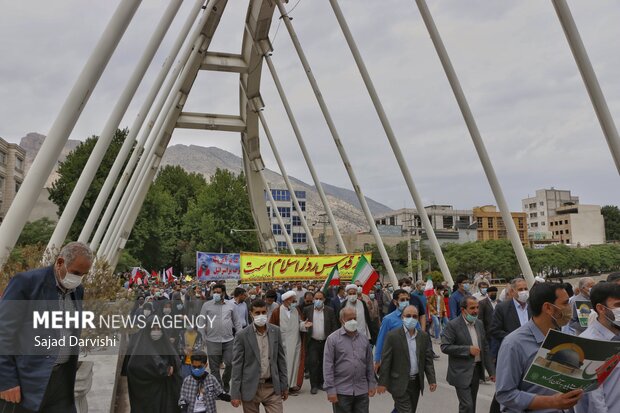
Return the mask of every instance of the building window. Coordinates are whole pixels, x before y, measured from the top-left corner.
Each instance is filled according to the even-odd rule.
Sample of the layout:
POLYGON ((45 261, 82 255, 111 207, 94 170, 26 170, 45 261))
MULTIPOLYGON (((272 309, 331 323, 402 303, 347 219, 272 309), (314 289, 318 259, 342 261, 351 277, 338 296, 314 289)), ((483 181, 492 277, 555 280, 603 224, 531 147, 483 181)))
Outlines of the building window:
POLYGON ((529 216, 531 218, 535 218, 537 217, 537 213, 530 213, 529 216))
POLYGON ((569 230, 567 228, 565 231, 565 234, 569 235, 567 234, 569 234, 569 230))
POLYGON ((570 244, 570 239, 567 239, 566 242, 566 244, 570 244))
POLYGON ((295 196, 299 199, 305 199, 306 197, 306 192, 304 191, 295 191, 295 196))
POLYGON ((478 228, 482 228, 483 224, 483 220, 482 217, 477 217, 477 224, 478 228))
POLYGON ((278 224, 273 224, 272 227, 272 231, 274 235, 282 235, 282 230, 280 225, 278 224))
POLYGON ((493 227, 493 219, 494 218, 491 217, 487 218, 487 227, 490 229, 494 228, 493 227))
POLYGON ((538 223, 531 223, 531 227, 533 228, 537 228, 538 227, 538 223))
POLYGON ((522 218, 518 218, 518 228, 520 229, 524 229, 524 219, 522 218))
POLYGON ((291 225, 289 224, 285 224, 285 226, 287 234, 291 235, 291 225))
POLYGON ((540 201, 539 204, 540 206, 544 206, 544 201, 540 201))
POLYGON ((540 216, 544 216, 545 214, 544 210, 543 212, 542 210, 540 213, 540 216))
POLYGON ((293 216, 292 219, 292 225, 295 226, 301 226, 301 218, 298 216, 293 216))
POLYGON ((268 217, 271 217, 271 208, 269 207, 267 207, 267 213, 268 217))
POLYGON ((560 235, 563 235, 564 233, 564 231, 562 230, 560 230, 560 235))
POLYGON ((390 217, 389 221, 389 225, 394 226, 395 224, 395 217, 391 216, 393 217, 390 217))
POLYGON ((288 190, 273 189, 271 190, 272 194, 272 198, 273 197, 275 201, 290 201, 290 194, 288 190))
POLYGON ((278 241, 277 244, 277 249, 280 250, 284 250, 288 249, 288 246, 286 242, 284 241, 278 241))
POLYGON ((19 171, 23 171, 23 159, 16 157, 16 160, 15 169, 19 171))
POLYGON ((307 238, 305 233, 294 233, 293 236, 293 243, 305 243, 307 242, 307 238))
POLYGON ((20 188, 22 183, 19 181, 15 180, 15 193, 17 193, 18 192, 20 188))
POLYGON ((541 224, 541 226, 546 226, 546 222, 544 220, 541 224))
POLYGON ((569 221, 567 220, 565 220, 565 224, 568 225, 569 221))
POLYGON ((278 210, 282 218, 287 218, 291 216, 291 208, 289 207, 277 207, 278 210))
POLYGON ((299 205, 302 212, 305 212, 306 210, 306 202, 304 201, 299 201, 299 205))
POLYGON ((529 206, 530 209, 532 209, 536 208, 537 204, 535 203, 530 203, 529 206))
POLYGON ((7 162, 7 154, 4 152, 0 151, 0 164, 5 165, 7 162))

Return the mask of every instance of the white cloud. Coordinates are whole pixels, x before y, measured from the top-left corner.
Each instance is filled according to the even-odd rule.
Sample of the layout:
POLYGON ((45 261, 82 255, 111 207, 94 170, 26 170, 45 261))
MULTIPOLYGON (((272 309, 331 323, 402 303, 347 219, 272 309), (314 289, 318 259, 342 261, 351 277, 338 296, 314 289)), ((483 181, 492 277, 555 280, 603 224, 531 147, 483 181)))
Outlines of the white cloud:
MULTIPOLYGON (((571 188, 586 203, 619 204, 618 174, 551 3, 512 1, 428 2, 451 57, 511 206, 518 210, 521 198, 541 187, 571 188)), ((459 110, 414 2, 407 0, 363 1, 339 0, 350 24, 425 202, 450 203, 462 208, 494 202, 459 110)), ((30 131, 46 133, 119 1, 89 2, 78 0, 0 0, 0 136, 14 142, 30 131)), ((346 44, 328 3, 304 0, 292 14, 294 23, 366 195, 396 208, 413 204, 346 44)), ((276 38, 274 59, 323 182, 351 187, 283 24, 276 38)), ((71 137, 78 140, 99 133, 167 3, 163 0, 146 0, 140 8, 99 83, 71 137)), ((620 120, 620 56, 615 52, 620 44, 620 8, 616 2, 570 2, 571 8, 615 120, 620 120)), ((263 74, 263 96, 267 106, 265 113, 290 175, 312 182, 266 67, 263 74)), ((238 109, 237 77, 203 73, 193 89, 187 109, 227 113, 238 109)), ((211 50, 239 52, 247 1, 230 0, 211 50)), ((217 146, 240 153, 238 136, 179 130, 170 142, 217 146)), ((122 124, 130 125, 167 52, 159 52, 122 124)), ((169 48, 192 2, 185 2, 164 42, 164 51, 169 48)), ((267 166, 276 167, 266 139, 262 147, 267 166)), ((272 37, 278 24, 274 18, 272 37)))

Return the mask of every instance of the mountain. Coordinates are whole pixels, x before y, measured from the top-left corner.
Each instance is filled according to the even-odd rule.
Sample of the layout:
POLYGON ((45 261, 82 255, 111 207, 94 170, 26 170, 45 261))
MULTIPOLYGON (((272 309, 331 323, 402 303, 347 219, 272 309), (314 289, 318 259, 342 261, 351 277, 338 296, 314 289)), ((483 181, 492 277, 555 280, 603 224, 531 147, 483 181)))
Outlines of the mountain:
MULTIPOLYGON (((205 147, 193 145, 178 145, 168 147, 161 162, 160 167, 168 165, 179 165, 187 171, 201 174, 209 180, 218 168, 228 170, 238 174, 243 171, 242 159, 234 154, 216 147, 205 147)), ((322 183, 335 218, 342 233, 349 233, 367 230, 368 226, 354 191, 322 183)), ((324 210, 317 191, 315 187, 291 176, 290 178, 295 190, 301 190, 306 191, 306 203, 307 219, 310 226, 320 221, 324 210)), ((30 167, 46 136, 35 133, 30 133, 21 139, 20 145, 27 151, 26 160, 26 171, 30 167)), ((286 188, 283 178, 280 174, 265 168, 265 176, 272 188, 286 188)), ((366 198, 372 213, 376 214, 391 211, 389 207, 371 199, 366 198)), ((63 161, 69 153, 79 145, 81 141, 69 140, 62 151, 59 162, 63 161)), ((46 183, 46 188, 58 177, 55 170, 46 183)))
MULTIPOLYGON (((161 163, 162 166, 169 165, 179 165, 188 171, 201 174, 208 179, 214 174, 217 168, 230 170, 236 173, 242 172, 243 167, 241 158, 227 151, 214 147, 189 146, 178 144, 167 148, 161 163)), ((334 216, 342 233, 347 233, 367 230, 368 226, 355 192, 350 190, 322 183, 334 216)), ((290 179, 295 190, 306 190, 307 202, 307 218, 309 226, 321 220, 320 215, 325 212, 316 188, 290 175, 290 179)), ((280 174, 269 169, 265 169, 265 176, 272 188, 286 188, 284 180, 280 174)), ((366 197, 370 209, 373 214, 377 214, 391 211, 392 209, 385 205, 366 197)))

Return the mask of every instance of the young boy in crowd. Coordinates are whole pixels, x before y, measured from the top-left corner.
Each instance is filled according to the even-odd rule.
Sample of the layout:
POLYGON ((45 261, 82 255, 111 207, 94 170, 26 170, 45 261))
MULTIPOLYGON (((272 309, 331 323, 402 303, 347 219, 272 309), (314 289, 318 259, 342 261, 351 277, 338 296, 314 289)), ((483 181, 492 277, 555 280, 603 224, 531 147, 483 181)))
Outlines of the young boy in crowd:
POLYGON ((209 373, 206 369, 208 362, 208 358, 205 352, 201 351, 195 351, 191 356, 191 374, 184 379, 181 389, 179 401, 179 405, 182 413, 216 413, 216 399, 218 399, 230 402, 230 395, 226 394, 219 383, 214 376, 209 373))

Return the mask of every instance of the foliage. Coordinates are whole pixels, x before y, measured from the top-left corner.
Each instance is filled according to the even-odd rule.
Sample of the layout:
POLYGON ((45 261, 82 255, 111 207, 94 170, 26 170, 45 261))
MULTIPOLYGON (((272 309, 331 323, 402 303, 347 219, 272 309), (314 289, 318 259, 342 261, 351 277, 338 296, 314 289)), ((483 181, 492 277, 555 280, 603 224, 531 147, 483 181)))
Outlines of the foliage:
POLYGON ((128 253, 147 269, 160 269, 170 265, 177 271, 190 271, 194 269, 196 251, 212 251, 237 252, 241 250, 258 250, 259 246, 255 233, 249 232, 231 234, 230 229, 254 229, 254 223, 250 208, 244 175, 235 175, 229 171, 217 170, 209 184, 201 175, 187 172, 178 166, 166 166, 161 170, 149 191, 126 247, 128 253))
POLYGON ((620 208, 617 206, 608 205, 601 208, 601 213, 603 216, 605 224, 605 234, 607 241, 620 241, 620 208))
POLYGON ((424 276, 425 281, 430 276, 432 280, 434 285, 440 285, 444 280, 443 274, 439 271, 435 270, 427 273, 424 276))
MULTIPOLYGON (((64 161, 59 164, 58 171, 59 178, 52 185, 50 189, 49 199, 58 206, 58 214, 60 217, 86 164, 88 159, 98 140, 98 136, 93 136, 87 139, 71 152, 64 161)), ((128 133, 128 129, 122 130, 118 129, 115 134, 111 143, 100 165, 93 181, 90 186, 68 234, 67 239, 72 240, 76 240, 87 219, 91 209, 108 175, 112 165, 128 133)))
POLYGON ((20 246, 41 244, 46 245, 52 235, 56 224, 47 217, 44 217, 35 221, 26 223, 15 246, 20 246))

